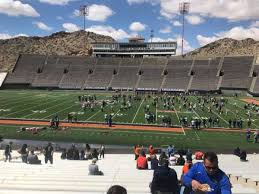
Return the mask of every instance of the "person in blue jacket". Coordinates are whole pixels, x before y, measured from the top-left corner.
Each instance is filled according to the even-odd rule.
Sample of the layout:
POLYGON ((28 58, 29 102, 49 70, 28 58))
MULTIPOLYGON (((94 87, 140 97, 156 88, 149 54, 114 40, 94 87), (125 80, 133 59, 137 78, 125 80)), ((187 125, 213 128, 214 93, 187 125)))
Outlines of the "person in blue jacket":
POLYGON ((203 162, 199 162, 193 165, 186 175, 183 178, 183 184, 188 187, 193 189, 191 193, 197 193, 202 192, 210 194, 231 194, 231 184, 228 177, 227 176, 223 171, 219 169, 218 164, 218 159, 217 155, 213 152, 207 152, 204 156, 203 162))

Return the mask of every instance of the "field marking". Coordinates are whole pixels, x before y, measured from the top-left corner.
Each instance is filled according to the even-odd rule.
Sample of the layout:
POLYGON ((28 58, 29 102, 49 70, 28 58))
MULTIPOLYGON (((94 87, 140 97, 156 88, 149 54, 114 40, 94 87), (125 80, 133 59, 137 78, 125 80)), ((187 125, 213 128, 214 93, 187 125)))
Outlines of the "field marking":
MULTIPOLYGON (((74 104, 64 109, 62 109, 45 117, 44 117, 40 119, 45 119, 60 112, 64 112, 63 111, 71 108, 77 105, 78 104, 74 104)), ((53 105, 52 109, 54 107, 53 105)))
MULTIPOLYGON (((245 111, 243 107, 242 107, 237 104, 236 105, 232 103, 229 104, 233 104, 231 105, 236 106, 245 111)), ((252 114, 257 115, 258 113, 253 110, 248 109, 250 110, 252 114)), ((235 100, 234 98, 234 101, 240 102, 244 104, 248 104, 240 100, 235 100)))
MULTIPOLYGON (((12 104, 16 104, 18 100, 19 102, 20 100, 28 97, 32 95, 27 95, 22 97, 18 99, 17 100, 17 96, 15 97, 11 97, 11 100, 9 102, 11 103, 5 103, 7 102, 2 103, 2 98, 1 101, 1 107, 4 106, 14 103, 12 104)), ((5 97, 4 99, 6 99, 5 97)))
MULTIPOLYGON (((16 113, 23 112, 23 111, 31 109, 42 105, 43 104, 38 104, 38 105, 27 108, 22 110, 16 111, 6 115, 2 115, 1 117, 5 117, 9 115, 15 114, 16 113)), ((55 100, 48 103, 51 103, 57 101, 57 99, 55 100)), ((47 102, 46 104, 48 104, 47 102)), ((59 100, 59 99, 58 98, 58 100, 59 100)), ((23 105, 22 104, 22 106, 23 106, 23 105)), ((19 106, 18 105, 18 107, 19 107, 19 106)))
POLYGON ((102 111, 100 110, 98 111, 90 117, 87 119, 82 121, 88 121, 102 111))
MULTIPOLYGON (((178 112, 175 107, 176 106, 173 106, 177 117, 179 122, 179 124, 181 124, 179 116, 177 112, 178 112)), ((182 125, 181 126, 182 130, 184 134, 185 135, 186 135, 185 131, 182 125)))
MULTIPOLYGON (((47 110, 59 105, 64 103, 64 101, 61 103, 59 103, 49 107, 43 110, 47 110)), ((24 116, 22 117, 25 118, 31 115, 38 114, 36 113, 32 113, 24 116)), ((47 104, 49 103, 45 103, 40 105, 42 105, 42 106, 47 104)), ((69 100, 71 99, 66 99, 69 100)), ((44 119, 44 118, 43 117, 43 119, 44 119)))
POLYGON ((144 97, 140 105, 139 106, 137 111, 131 123, 134 123, 136 117, 143 103, 145 98, 144 97))
POLYGON ((112 117, 112 118, 116 117, 116 115, 120 112, 120 108, 112 117))

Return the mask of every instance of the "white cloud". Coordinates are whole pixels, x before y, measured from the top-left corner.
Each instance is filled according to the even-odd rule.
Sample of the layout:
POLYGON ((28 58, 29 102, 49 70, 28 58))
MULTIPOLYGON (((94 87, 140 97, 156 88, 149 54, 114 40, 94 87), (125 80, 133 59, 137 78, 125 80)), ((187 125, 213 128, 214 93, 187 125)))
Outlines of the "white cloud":
POLYGON ((160 0, 127 0, 127 1, 129 5, 136 4, 149 3, 153 5, 154 5, 158 4, 160 0))
POLYGON ((174 26, 183 26, 181 25, 183 24, 178 21, 174 21, 172 22, 174 26))
POLYGON ((99 21, 103 22, 107 20, 107 18, 113 15, 114 14, 113 10, 108 7, 104 5, 100 5, 94 4, 89 7, 89 15, 87 17, 88 20, 95 21, 99 21))
POLYGON ((165 28, 159 30, 159 32, 164 34, 169 33, 172 31, 171 27, 170 26, 166 26, 165 28))
POLYGON ((214 36, 208 37, 206 37, 201 35, 197 35, 197 37, 196 37, 200 45, 203 46, 219 39, 226 38, 230 38, 238 40, 242 40, 248 38, 252 38, 258 41, 259 41, 259 28, 254 27, 246 28, 245 28, 241 26, 237 26, 227 31, 222 31, 218 33, 217 32, 214 36))
POLYGON ((116 40, 120 40, 130 37, 130 35, 128 33, 121 29, 116 29, 110 26, 105 26, 100 25, 96 26, 91 26, 91 27, 86 29, 86 31, 95 32, 93 33, 101 34, 107 36, 109 36, 115 39, 116 40))
POLYGON ((143 31, 146 29, 146 25, 139 22, 135 22, 131 23, 131 25, 129 27, 130 30, 134 32, 138 32, 143 31))
POLYGON ((53 29, 42 22, 33 22, 33 24, 34 24, 40 29, 46 31, 50 31, 53 29))
POLYGON ((197 35, 196 37, 201 47, 202 46, 203 46, 215 41, 221 38, 214 36, 210 37, 206 37, 201 35, 197 35))
MULTIPOLYGON (((182 42, 182 40, 180 36, 177 36, 176 39, 171 39, 173 38, 164 39, 159 37, 155 37, 151 40, 154 42, 168 42, 170 41, 177 42, 177 47, 176 54, 179 55, 181 54, 182 42)), ((187 40, 184 40, 184 53, 190 52, 190 51, 194 50, 194 49, 187 40)), ((149 42, 151 41, 149 38, 149 42)))
POLYGON ((193 25, 198 25, 204 22, 205 20, 201 17, 197 15, 187 15, 186 18, 187 22, 193 25))
POLYGON ((72 23, 65 23, 62 25, 63 27, 66 31, 66 32, 70 32, 79 31, 80 29, 81 28, 76 25, 72 23))
MULTIPOLYGON (((200 15, 201 16, 206 17, 221 18, 226 19, 230 21, 238 21, 243 20, 258 19, 259 17, 259 1, 257 0, 210 0, 206 1, 202 0, 192 0, 191 3, 190 10, 190 14, 200 15)), ((161 8, 160 10, 160 14, 165 17, 170 19, 174 17, 179 14, 178 6, 181 1, 182 3, 182 0, 161 0, 160 3, 161 8)))
POLYGON ((18 34, 13 36, 9 34, 5 33, 0 33, 0 39, 5 40, 3 39, 8 39, 18 37, 24 36, 22 37, 28 37, 28 35, 26 34, 18 34))
POLYGON ((58 20, 62 20, 65 19, 61 16, 57 16, 56 19, 58 20))
MULTIPOLYGON (((96 21, 105 22, 107 19, 109 17, 113 15, 114 15, 114 11, 110 8, 104 5, 101 5, 93 4, 89 6, 88 11, 88 16, 86 16, 86 20, 87 19, 91 21, 96 21)), ((80 16, 80 12, 77 8, 76 10, 74 10, 72 17, 76 17, 80 16)))
POLYGON ((1 0, 0 3, 0 13, 2 13, 11 16, 24 16, 35 17, 39 17, 40 15, 31 5, 22 3, 21 1, 9 0, 1 0))
POLYGON ((70 2, 74 1, 78 1, 76 0, 38 0, 42 3, 45 3, 53 5, 66 5, 70 2))

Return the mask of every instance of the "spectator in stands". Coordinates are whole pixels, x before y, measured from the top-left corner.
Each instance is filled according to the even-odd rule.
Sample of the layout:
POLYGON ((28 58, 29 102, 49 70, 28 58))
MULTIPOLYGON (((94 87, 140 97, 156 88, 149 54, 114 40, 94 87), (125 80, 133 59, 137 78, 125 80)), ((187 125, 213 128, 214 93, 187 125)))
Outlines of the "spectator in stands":
POLYGON ((108 189, 107 194, 127 194, 127 190, 123 187, 119 185, 114 185, 112 186, 108 189))
POLYGON ((97 151, 98 150, 94 148, 92 152, 92 158, 96 158, 98 161, 98 155, 99 155, 97 151))
POLYGON ((51 143, 48 143, 47 148, 46 146, 44 150, 45 160, 46 165, 49 160, 52 165, 53 163, 53 157, 54 149, 51 143))
POLYGON ((160 156, 159 159, 159 164, 161 165, 164 161, 164 160, 168 161, 168 157, 165 153, 164 151, 163 151, 160 156))
POLYGON ((23 144, 22 147, 22 148, 17 152, 21 154, 22 161, 23 163, 27 163, 27 159, 29 151, 28 152, 27 144, 23 144))
POLYGON ((186 159, 190 161, 192 160, 192 151, 189 149, 188 148, 186 155, 186 159))
POLYGON ((8 142, 10 143, 6 145, 4 153, 5 155, 5 162, 8 160, 10 162, 12 158, 11 154, 12 150, 12 142, 8 142))
POLYGON ((247 155, 246 151, 242 151, 240 155, 240 161, 244 162, 249 161, 247 159, 247 155))
POLYGON ((151 145, 150 145, 148 150, 149 152, 149 154, 150 156, 155 154, 155 150, 153 146, 151 145))
POLYGON ((169 158, 172 152, 173 154, 175 152, 174 147, 173 145, 169 145, 167 149, 167 153, 169 158))
POLYGON ((154 170, 153 178, 150 186, 151 188, 151 193, 154 194, 167 193, 174 194, 178 194, 179 192, 178 183, 177 174, 174 169, 169 168, 168 165, 168 161, 166 160, 164 160, 160 167, 159 165, 158 168, 154 170))
POLYGON ((201 151, 196 151, 195 154, 195 159, 198 160, 202 160, 203 159, 204 153, 201 151))
POLYGON ((79 150, 77 149, 76 148, 75 144, 72 144, 71 148, 68 150, 67 157, 68 160, 79 160, 80 156, 79 155, 79 150))
POLYGON ((30 154, 28 155, 28 159, 27 160, 29 164, 41 164, 41 160, 39 160, 37 155, 34 154, 34 150, 31 150, 30 154))
POLYGON ((100 160, 102 156, 104 160, 105 148, 104 144, 103 143, 100 147, 99 152, 99 153, 100 160))
POLYGON ((239 157, 240 157, 240 148, 238 146, 236 149, 235 147, 233 154, 239 157))
POLYGON ((187 159, 182 169, 182 173, 183 175, 187 174, 189 170, 192 166, 193 165, 192 160, 191 158, 191 160, 187 159))
POLYGON ((99 168, 97 164, 96 165, 97 159, 98 158, 93 158, 92 160, 92 164, 89 165, 89 175, 103 175, 103 172, 98 170, 100 169, 99 168))
POLYGON ((141 148, 138 144, 137 146, 134 146, 134 149, 135 159, 136 161, 139 156, 141 148))
POLYGON ((61 155, 61 159, 67 159, 67 150, 65 149, 63 149, 61 155))
POLYGON ((84 150, 81 150, 79 158, 81 160, 85 160, 85 154, 84 150))
POLYGON ((156 155, 154 154, 155 155, 151 155, 150 160, 151 158, 151 169, 153 170, 157 168, 159 163, 159 160, 158 160, 156 155))
POLYGON ((184 165, 185 164, 185 160, 181 154, 180 155, 180 156, 177 160, 176 165, 184 165))
POLYGON ((142 150, 139 157, 137 159, 137 169, 141 170, 142 169, 148 169, 147 159, 144 151, 142 150))
POLYGON ((184 185, 190 188, 195 192, 203 192, 213 194, 221 193, 222 194, 231 194, 231 185, 229 179, 223 171, 219 169, 218 164, 218 159, 217 155, 213 152, 207 152, 204 156, 203 163, 199 162, 193 165, 186 175, 184 175, 183 180, 184 185))
POLYGON ((175 166, 177 162, 177 158, 174 153, 171 153, 170 157, 169 158, 169 166, 175 166))

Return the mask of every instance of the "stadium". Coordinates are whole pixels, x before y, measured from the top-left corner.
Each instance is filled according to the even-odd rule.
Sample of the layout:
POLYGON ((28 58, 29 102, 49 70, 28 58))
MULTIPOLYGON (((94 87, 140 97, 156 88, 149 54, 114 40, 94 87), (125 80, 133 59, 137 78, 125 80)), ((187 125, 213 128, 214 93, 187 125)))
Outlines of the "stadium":
MULTIPOLYGON (((140 156, 144 150, 151 159, 150 144, 155 148, 155 152, 160 158, 163 152, 168 152, 169 146, 174 145, 176 159, 183 155, 187 162, 187 150, 193 150, 193 163, 200 162, 202 158, 197 158, 195 152, 217 153, 220 167, 229 179, 233 193, 259 193, 258 153, 259 123, 259 56, 256 49, 253 54, 199 55, 183 54, 183 35, 181 45, 176 41, 152 41, 153 31, 148 42, 142 36, 131 37, 128 42, 111 41, 101 41, 87 42, 89 37, 80 39, 83 54, 79 56, 51 53, 19 52, 10 71, 0 71, 0 106, 1 176, 0 193, 46 193, 51 194, 86 193, 93 194, 105 193, 113 185, 120 185, 126 188, 128 192, 141 194, 153 192, 149 185, 155 173, 150 168, 150 161, 146 162, 149 170, 140 171, 136 166, 134 154, 140 156), (95 164, 95 159, 71 159, 62 157, 64 150, 75 149, 84 151, 90 144, 92 156, 94 150, 100 152, 102 145, 105 145, 105 156, 97 162, 104 176, 91 176, 87 173, 88 165, 95 164), (34 165, 24 164, 24 156, 20 148, 25 144, 28 145, 26 160, 29 152, 34 149, 43 165, 34 165), (43 164, 49 143, 54 147, 51 164, 43 164), (240 162, 240 157, 233 155, 233 150, 239 147, 247 154, 248 161, 240 162), (8 146, 13 148, 12 161, 5 152, 8 146), (177 55, 177 48, 182 47, 182 55, 177 55), (136 146, 141 147, 140 151, 136 154, 136 146)), ((170 164, 170 168, 175 170, 179 181, 179 185, 183 186, 182 171, 183 165, 170 164)), ((189 10, 180 3, 183 20, 189 10)), ((85 6, 81 13, 84 17, 88 14, 85 6)), ((155 193, 174 193, 162 189, 155 193)), ((216 193, 211 189, 202 193, 216 193)), ((90 36, 83 31, 84 36, 90 36)), ((163 162, 158 166, 164 166, 163 162)))

